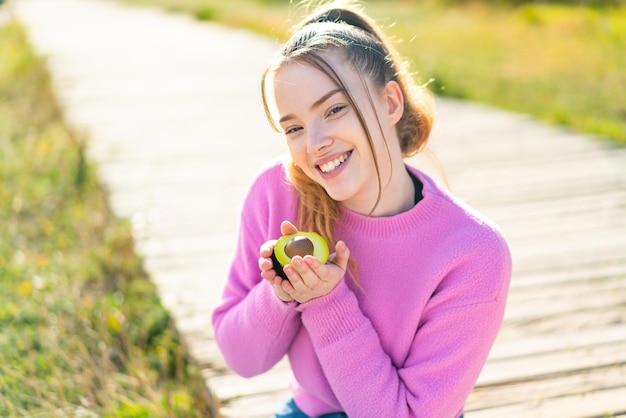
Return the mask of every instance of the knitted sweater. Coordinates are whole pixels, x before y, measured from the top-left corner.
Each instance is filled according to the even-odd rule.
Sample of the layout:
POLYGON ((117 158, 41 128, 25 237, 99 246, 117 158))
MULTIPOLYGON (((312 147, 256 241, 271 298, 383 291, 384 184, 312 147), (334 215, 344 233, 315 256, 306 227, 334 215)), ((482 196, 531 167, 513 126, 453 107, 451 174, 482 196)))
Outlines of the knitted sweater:
POLYGON ((280 236, 280 223, 284 220, 297 221, 297 193, 286 179, 283 166, 277 164, 268 168, 256 179, 244 203, 238 243, 223 296, 212 317, 215 337, 228 365, 236 372, 247 377, 266 372, 287 354, 295 377, 292 386, 295 402, 309 416, 344 410, 350 418, 389 417, 426 417, 443 418, 459 416, 485 362, 502 322, 511 274, 511 260, 507 245, 497 228, 480 215, 446 193, 428 176, 407 166, 423 183, 423 199, 409 211, 388 217, 369 217, 346 210, 335 236, 346 243, 358 265, 358 287, 348 275, 327 295, 301 304, 281 301, 268 283, 261 278, 258 264, 260 244, 280 236))

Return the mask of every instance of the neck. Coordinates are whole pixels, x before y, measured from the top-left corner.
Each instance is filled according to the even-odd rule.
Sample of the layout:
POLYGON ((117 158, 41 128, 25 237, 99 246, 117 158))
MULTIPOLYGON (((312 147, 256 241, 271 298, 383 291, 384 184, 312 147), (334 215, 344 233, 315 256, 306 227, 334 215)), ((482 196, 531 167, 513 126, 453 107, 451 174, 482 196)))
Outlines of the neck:
POLYGON ((415 188, 410 175, 402 163, 400 169, 394 171, 390 177, 386 182, 384 178, 380 180, 383 182, 380 199, 374 208, 375 201, 364 202, 356 207, 350 207, 351 205, 347 205, 348 209, 374 217, 386 217, 396 215, 407 211, 414 207, 415 203, 415 188))

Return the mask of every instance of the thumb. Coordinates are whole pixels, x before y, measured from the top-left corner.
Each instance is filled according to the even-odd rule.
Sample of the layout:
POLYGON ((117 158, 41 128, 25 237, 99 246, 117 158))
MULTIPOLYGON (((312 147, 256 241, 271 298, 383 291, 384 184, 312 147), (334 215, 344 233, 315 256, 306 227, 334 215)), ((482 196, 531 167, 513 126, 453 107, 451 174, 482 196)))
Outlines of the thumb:
POLYGON ((346 245, 344 241, 339 241, 336 246, 335 249, 336 252, 335 257, 332 262, 343 270, 347 270, 348 261, 350 256, 350 252, 346 245))
POLYGON ((281 224, 281 234, 283 235, 292 234, 298 232, 298 231, 297 227, 290 222, 285 220, 281 224))

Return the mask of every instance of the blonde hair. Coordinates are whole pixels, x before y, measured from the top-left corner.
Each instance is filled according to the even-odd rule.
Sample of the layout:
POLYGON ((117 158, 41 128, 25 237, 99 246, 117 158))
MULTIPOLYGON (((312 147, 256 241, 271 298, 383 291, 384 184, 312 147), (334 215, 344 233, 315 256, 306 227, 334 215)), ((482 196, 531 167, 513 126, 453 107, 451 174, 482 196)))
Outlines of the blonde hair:
MULTIPOLYGON (((261 85, 263 103, 269 122, 276 131, 281 132, 281 128, 272 116, 267 95, 269 74, 273 74, 286 64, 294 62, 304 62, 319 69, 335 82, 344 92, 357 115, 369 141, 379 178, 379 200, 382 188, 378 164, 373 148, 373 141, 362 113, 342 79, 324 57, 324 51, 335 50, 343 52, 346 59, 360 75, 364 85, 363 75, 369 78, 376 87, 382 88, 390 81, 398 82, 404 97, 404 112, 396 127, 402 153, 405 158, 414 155, 426 146, 433 122, 432 97, 425 87, 416 85, 406 64, 377 24, 352 2, 333 2, 321 6, 294 26, 294 33, 285 44, 273 62, 263 74, 261 85)), ((320 233, 333 248, 336 243, 334 229, 341 216, 341 204, 332 199, 321 185, 311 179, 291 161, 287 166, 288 177, 300 194, 298 228, 304 230, 314 230, 320 233)))

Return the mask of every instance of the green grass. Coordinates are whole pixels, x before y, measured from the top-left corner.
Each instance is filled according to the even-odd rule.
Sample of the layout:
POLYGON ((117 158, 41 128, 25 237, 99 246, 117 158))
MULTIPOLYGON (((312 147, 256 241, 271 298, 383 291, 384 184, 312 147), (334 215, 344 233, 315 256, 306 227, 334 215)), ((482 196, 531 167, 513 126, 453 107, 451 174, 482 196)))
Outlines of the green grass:
MULTIPOLYGON (((529 3, 515 6, 515 1, 476 2, 472 1, 428 0, 419 2, 406 0, 372 0, 363 2, 367 11, 381 22, 398 42, 398 47, 411 63, 417 78, 424 82, 431 80, 430 87, 436 94, 487 103, 503 108, 532 115, 547 122, 568 126, 577 131, 597 134, 626 144, 626 13, 625 2, 614 1, 612 6, 600 6, 601 1, 573 4, 529 3)), ((142 5, 154 5, 232 26, 247 28, 275 39, 284 39, 291 24, 300 14, 299 1, 279 0, 243 0, 235 2, 227 0, 124 0, 130 3, 142 5)))
POLYGON ((84 140, 66 127, 59 107, 52 92, 45 66, 31 51, 22 28, 16 24, 0 27, 0 195, 0 416, 169 417, 213 417, 211 404, 198 370, 189 362, 168 313, 160 303, 153 286, 142 268, 142 263, 135 253, 129 225, 111 214, 105 192, 98 180, 94 166, 84 159, 84 140))
MULTIPOLYGON (((498 8, 477 4, 444 9, 434 8, 429 11, 425 9, 420 17, 396 8, 393 18, 398 36, 409 41, 399 45, 425 80, 434 77, 433 90, 438 94, 489 103, 504 108, 532 115, 548 122, 570 126, 577 131, 600 134, 626 143, 626 47, 626 7, 601 9, 543 4, 530 4, 515 8, 498 8)), ((373 10, 381 10, 378 4, 373 10)))

